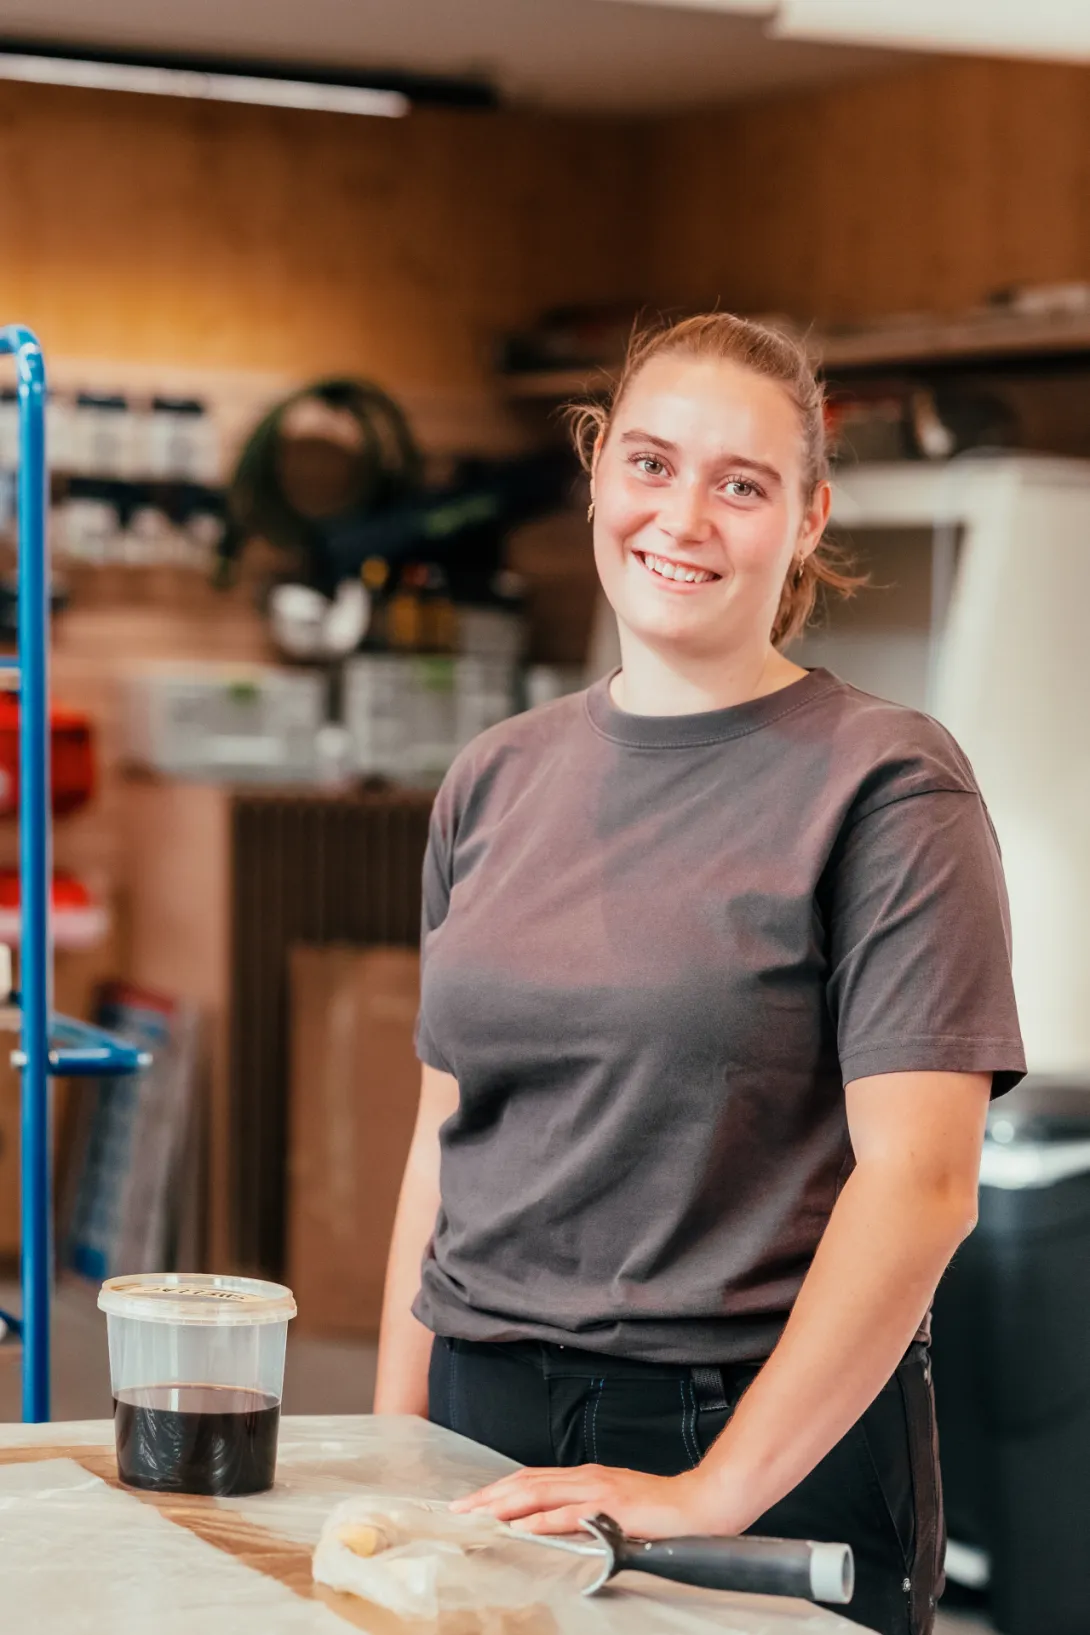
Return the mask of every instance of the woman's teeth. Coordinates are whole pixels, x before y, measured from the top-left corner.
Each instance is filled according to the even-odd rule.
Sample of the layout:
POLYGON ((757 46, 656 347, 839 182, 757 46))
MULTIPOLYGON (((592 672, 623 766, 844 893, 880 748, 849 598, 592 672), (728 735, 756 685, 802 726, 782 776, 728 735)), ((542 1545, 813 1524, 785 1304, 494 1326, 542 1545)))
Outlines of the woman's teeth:
POLYGON ((720 576, 713 573, 690 568, 661 559, 649 554, 641 554, 641 560, 648 570, 665 578, 690 583, 705 583, 713 581, 720 576))

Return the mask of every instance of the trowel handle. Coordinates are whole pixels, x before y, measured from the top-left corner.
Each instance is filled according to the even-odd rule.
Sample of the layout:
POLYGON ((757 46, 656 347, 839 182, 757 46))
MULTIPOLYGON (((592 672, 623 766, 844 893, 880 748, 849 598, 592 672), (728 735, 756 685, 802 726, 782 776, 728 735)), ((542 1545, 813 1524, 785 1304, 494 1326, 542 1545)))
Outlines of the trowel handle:
POLYGON ((724 1537, 686 1536, 658 1541, 628 1541, 615 1570, 636 1570, 707 1588, 798 1597, 831 1604, 848 1604, 854 1591, 854 1560, 848 1545, 755 1537, 724 1537))

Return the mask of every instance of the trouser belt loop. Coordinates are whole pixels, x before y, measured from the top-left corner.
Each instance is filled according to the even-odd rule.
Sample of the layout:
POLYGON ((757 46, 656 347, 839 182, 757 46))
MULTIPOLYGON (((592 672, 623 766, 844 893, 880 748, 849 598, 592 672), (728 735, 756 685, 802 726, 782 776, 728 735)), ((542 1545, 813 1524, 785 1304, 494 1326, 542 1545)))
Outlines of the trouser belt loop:
POLYGON ((727 1406, 722 1370, 719 1366, 695 1366, 690 1369, 691 1381, 699 1410, 724 1411, 727 1406))

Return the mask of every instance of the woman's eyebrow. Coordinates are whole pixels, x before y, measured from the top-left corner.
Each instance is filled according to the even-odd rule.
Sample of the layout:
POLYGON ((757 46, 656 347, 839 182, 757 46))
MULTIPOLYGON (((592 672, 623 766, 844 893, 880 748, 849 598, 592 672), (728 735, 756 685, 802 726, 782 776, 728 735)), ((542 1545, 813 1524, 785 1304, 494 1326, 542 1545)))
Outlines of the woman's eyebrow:
POLYGON ((721 456, 717 463, 733 468, 740 467, 760 475, 771 485, 782 485, 783 480, 780 473, 774 466, 747 456, 727 453, 721 456))
POLYGON ((623 433, 620 439, 621 443, 648 443, 668 453, 678 453, 677 445, 667 440, 645 431, 634 428, 623 433))
MULTIPOLYGON (((718 456, 715 463, 725 467, 743 468, 760 475, 771 483, 781 485, 783 480, 781 474, 774 466, 748 456, 728 452, 718 456)), ((638 443, 649 444, 669 454, 678 454, 678 446, 668 440, 637 428, 622 432, 620 443, 638 443)))

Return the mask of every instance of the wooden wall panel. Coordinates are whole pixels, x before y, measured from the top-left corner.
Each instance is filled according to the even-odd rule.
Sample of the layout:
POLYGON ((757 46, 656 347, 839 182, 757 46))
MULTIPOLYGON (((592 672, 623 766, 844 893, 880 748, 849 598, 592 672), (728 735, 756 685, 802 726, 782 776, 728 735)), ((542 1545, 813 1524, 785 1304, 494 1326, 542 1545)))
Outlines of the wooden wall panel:
POLYGON ((849 83, 671 119, 640 121, 420 110, 404 121, 365 120, 11 85, 0 89, 0 179, 7 226, 0 263, 0 313, 33 323, 55 359, 110 360, 135 367, 259 375, 271 383, 340 368, 374 375, 412 403, 442 402, 448 424, 465 414, 500 436, 504 417, 489 370, 492 336, 552 303, 646 295, 654 303, 725 303, 837 322, 907 310, 955 310, 1012 281, 1090 276, 1090 68, 948 58, 849 83))
POLYGON ((661 302, 711 303, 787 313, 831 323, 907 311, 955 311, 1012 282, 1090 278, 1090 67, 954 59, 917 66, 882 77, 661 122, 653 139, 653 296, 661 302))
POLYGON ((455 419, 462 404, 487 404, 501 417, 489 370, 491 337, 552 303, 646 295, 657 303, 716 301, 837 321, 915 309, 954 310, 1011 281, 1090 276, 1090 68, 949 58, 872 78, 667 120, 639 121, 419 110, 404 121, 365 120, 11 85, 0 88, 0 179, 7 226, 0 263, 0 312, 34 324, 54 357, 263 374, 272 382, 340 368, 372 374, 411 400, 442 399, 455 419))
POLYGON ((613 297, 621 287, 636 290, 626 226, 638 173, 632 159, 635 128, 621 123, 527 114, 422 110, 395 122, 8 84, 0 89, 0 185, 5 225, 0 263, 0 315, 32 324, 53 357, 107 359, 306 377, 332 370, 369 374, 396 392, 492 396, 491 345, 495 333, 552 303, 613 297))

